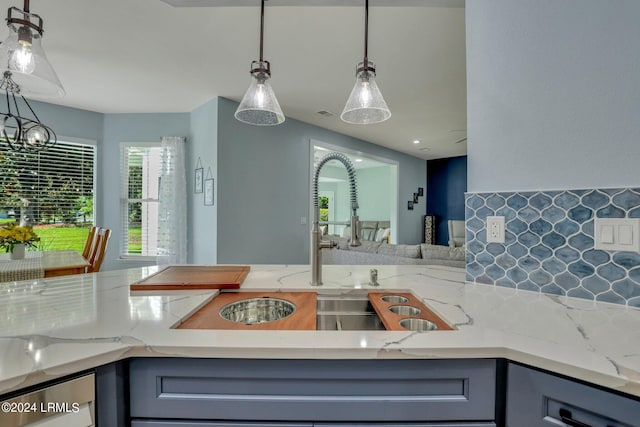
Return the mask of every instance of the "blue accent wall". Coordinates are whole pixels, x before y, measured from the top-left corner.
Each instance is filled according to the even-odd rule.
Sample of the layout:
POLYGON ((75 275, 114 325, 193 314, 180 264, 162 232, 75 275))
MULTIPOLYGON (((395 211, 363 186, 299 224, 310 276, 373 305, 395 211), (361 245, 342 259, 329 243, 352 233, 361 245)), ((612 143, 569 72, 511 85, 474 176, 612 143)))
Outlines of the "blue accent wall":
POLYGON ((436 216, 436 245, 448 245, 448 233, 447 220, 465 220, 465 193, 467 189, 467 156, 440 159, 427 161, 426 214, 436 216))

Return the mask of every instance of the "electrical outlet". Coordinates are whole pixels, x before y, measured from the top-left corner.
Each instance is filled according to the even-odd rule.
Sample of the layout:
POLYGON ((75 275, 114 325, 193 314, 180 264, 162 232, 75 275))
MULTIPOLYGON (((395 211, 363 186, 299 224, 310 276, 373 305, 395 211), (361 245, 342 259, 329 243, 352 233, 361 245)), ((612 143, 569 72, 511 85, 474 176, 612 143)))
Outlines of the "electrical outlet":
POLYGON ((505 243, 505 216, 488 216, 486 219, 487 243, 505 243))

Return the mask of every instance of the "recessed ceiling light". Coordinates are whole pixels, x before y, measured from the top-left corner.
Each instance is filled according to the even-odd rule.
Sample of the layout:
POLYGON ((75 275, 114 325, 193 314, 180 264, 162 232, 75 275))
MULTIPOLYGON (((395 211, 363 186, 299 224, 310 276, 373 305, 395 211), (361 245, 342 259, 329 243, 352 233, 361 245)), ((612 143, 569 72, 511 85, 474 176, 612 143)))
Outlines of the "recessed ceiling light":
POLYGON ((418 150, 422 151, 426 151, 424 152, 429 151, 430 151, 430 148, 428 147, 423 147, 418 150))
POLYGON ((364 160, 360 158, 358 158, 354 161, 358 162, 362 162, 364 160))
POLYGON ((414 144, 418 144, 422 141, 416 139, 416 140, 413 141, 414 144))

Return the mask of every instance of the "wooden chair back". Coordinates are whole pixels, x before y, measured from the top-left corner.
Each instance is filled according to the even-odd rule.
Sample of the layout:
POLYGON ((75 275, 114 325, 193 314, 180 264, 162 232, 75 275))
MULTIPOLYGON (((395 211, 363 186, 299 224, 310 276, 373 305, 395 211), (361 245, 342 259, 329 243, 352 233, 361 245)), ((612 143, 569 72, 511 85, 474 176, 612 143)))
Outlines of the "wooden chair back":
POLYGON ((93 245, 94 247, 96 232, 100 228, 96 226, 92 226, 89 230, 89 231, 84 247, 82 255, 87 261, 92 253, 93 245))
POLYGON ((99 271, 106 252, 107 244, 111 233, 111 229, 101 228, 97 231, 95 242, 94 249, 89 259, 90 264, 87 270, 90 273, 99 271))

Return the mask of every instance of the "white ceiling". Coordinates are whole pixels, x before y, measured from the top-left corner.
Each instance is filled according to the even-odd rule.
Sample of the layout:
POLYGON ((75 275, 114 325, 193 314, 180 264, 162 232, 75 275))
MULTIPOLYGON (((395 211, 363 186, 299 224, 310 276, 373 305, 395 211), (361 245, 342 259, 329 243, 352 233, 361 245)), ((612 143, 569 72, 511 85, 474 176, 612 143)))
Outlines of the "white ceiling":
MULTIPOLYGON (((457 156, 466 154, 466 141, 455 143, 466 136, 466 88, 464 0, 372 0, 369 15, 369 56, 378 66, 378 83, 393 114, 389 121, 374 125, 349 125, 340 121, 339 115, 354 83, 355 64, 363 57, 363 38, 364 2, 355 0, 271 0, 266 4, 264 57, 272 64, 272 84, 286 116, 359 138, 425 159, 457 156), (323 109, 337 115, 326 117, 317 113, 323 109), (363 4, 358 7, 343 4, 363 4)), ((249 64, 258 58, 260 0, 33 0, 30 5, 32 12, 43 16, 45 29, 43 45, 67 92, 65 98, 43 101, 105 113, 160 112, 188 112, 217 96, 240 100, 249 84, 249 64)), ((12 6, 23 8, 20 0, 0 0, 0 11, 12 6)), ((4 39, 9 31, 3 26, 0 30, 0 39, 4 39)))

